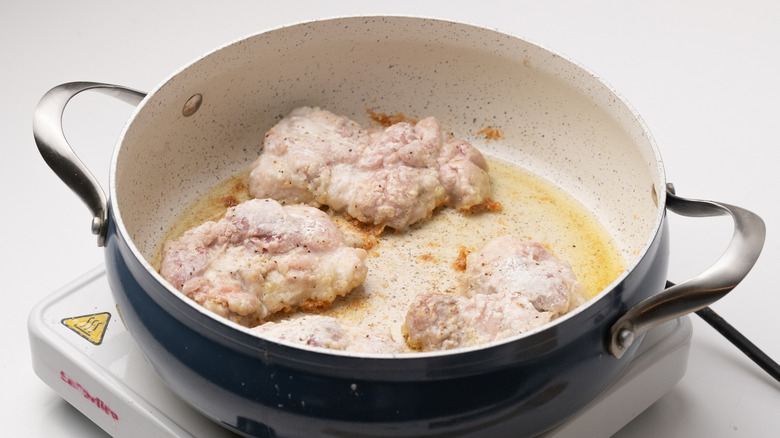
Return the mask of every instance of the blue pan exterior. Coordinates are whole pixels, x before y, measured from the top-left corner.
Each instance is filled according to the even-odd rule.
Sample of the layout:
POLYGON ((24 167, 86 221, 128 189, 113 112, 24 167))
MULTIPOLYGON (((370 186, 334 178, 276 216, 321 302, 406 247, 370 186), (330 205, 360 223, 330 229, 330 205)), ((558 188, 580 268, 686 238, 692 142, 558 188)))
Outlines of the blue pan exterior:
POLYGON ((125 325, 155 371, 172 391, 211 419, 242 435, 263 437, 304 436, 406 436, 429 437, 462 436, 534 436, 562 422, 590 402, 613 382, 634 356, 639 341, 618 361, 604 348, 609 328, 631 305, 663 289, 667 276, 669 246, 667 225, 664 221, 646 255, 620 284, 576 315, 532 336, 489 347, 454 354, 377 358, 355 357, 294 348, 260 339, 221 323, 173 295, 136 258, 124 236, 118 233, 111 217, 106 249, 108 278, 125 325))

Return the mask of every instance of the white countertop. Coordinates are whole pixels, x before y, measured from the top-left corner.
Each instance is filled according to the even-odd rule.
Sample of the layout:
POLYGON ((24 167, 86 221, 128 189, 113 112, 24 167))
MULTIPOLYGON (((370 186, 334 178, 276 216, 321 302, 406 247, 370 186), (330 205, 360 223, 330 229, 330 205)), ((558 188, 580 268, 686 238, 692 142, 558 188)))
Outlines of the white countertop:
MULTIPOLYGON (((771 0, 717 1, 590 2, 566 1, 529 2, 483 1, 461 5, 455 2, 383 2, 378 7, 367 1, 333 2, 184 1, 166 2, 143 0, 123 3, 88 1, 35 1, 6 3, 0 15, 2 74, 0 134, 6 159, 0 161, 4 244, 2 271, 5 287, 2 339, 2 436, 55 437, 85 437, 106 435, 37 378, 32 370, 26 322, 30 309, 46 295, 103 262, 103 252, 95 244, 86 207, 50 171, 37 152, 31 133, 32 112, 39 98, 53 85, 80 80, 110 82, 148 91, 182 65, 224 43, 270 28, 316 18, 361 14, 403 14, 452 19, 506 31, 555 50, 588 67, 619 91, 643 116, 663 154, 667 175, 682 196, 723 201, 751 209, 764 218, 768 231, 764 252, 751 274, 735 291, 711 307, 772 357, 780 361, 780 294, 775 276, 780 255, 780 217, 778 160, 780 116, 780 3, 771 0)), ((687 373, 675 388, 618 434, 622 437, 775 437, 780 429, 780 383, 773 380, 701 320, 693 316, 694 331, 687 373)), ((106 180, 113 144, 132 107, 94 93, 75 98, 63 117, 68 138, 99 179, 106 180)), ((670 280, 680 282, 708 266, 722 252, 731 234, 730 221, 718 219, 684 219, 671 214, 672 252, 670 280)))

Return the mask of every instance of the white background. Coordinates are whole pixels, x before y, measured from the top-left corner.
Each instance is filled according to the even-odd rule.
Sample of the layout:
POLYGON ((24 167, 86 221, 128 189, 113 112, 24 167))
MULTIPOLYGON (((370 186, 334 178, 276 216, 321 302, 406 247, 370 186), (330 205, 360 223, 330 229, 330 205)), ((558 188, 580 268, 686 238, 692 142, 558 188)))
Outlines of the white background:
MULTIPOLYGON (((0 140, 4 157, 0 162, 3 297, 0 372, 0 436, 97 437, 105 434, 38 379, 32 371, 26 323, 29 310, 46 295, 103 262, 103 255, 91 234, 89 210, 47 169, 32 140, 31 119, 36 102, 48 89, 60 83, 81 80, 110 82, 148 91, 182 65, 224 43, 270 28, 316 18, 360 14, 406 14, 452 19, 503 30, 555 50, 583 64, 619 91, 642 114, 662 152, 669 180, 674 182, 680 195, 729 202, 755 211, 767 221, 768 237, 761 259, 743 284, 712 307, 774 358, 780 360, 780 303, 777 274, 780 257, 780 221, 778 153, 780 143, 780 3, 772 0, 710 1, 542 1, 410 2, 228 1, 69 1, 5 2, 0 11, 0 140)), ((695 316, 688 373, 672 391, 618 434, 622 437, 776 437, 780 428, 780 386, 695 316)), ((100 181, 106 181, 113 144, 132 108, 108 97, 87 93, 74 99, 64 118, 66 134, 100 181)), ((717 219, 684 219, 671 215, 672 249, 670 280, 681 281, 709 265, 724 248, 731 233, 730 221, 717 219)))

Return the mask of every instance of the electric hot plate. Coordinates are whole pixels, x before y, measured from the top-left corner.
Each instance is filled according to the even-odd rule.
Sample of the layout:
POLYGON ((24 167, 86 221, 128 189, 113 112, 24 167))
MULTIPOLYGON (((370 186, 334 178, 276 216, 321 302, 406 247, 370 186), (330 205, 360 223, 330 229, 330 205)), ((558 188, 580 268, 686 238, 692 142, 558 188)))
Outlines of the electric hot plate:
MULTIPOLYGON (((63 398, 113 437, 232 437, 236 435, 201 415, 165 387, 133 343, 112 300, 104 266, 99 266, 42 300, 32 311, 29 318, 29 331, 34 371, 39 377, 63 398)), ((636 357, 618 380, 599 397, 563 424, 543 434, 541 438, 596 437, 611 436, 659 399, 681 379, 686 369, 692 331, 691 322, 687 316, 666 323, 648 332, 636 357)))

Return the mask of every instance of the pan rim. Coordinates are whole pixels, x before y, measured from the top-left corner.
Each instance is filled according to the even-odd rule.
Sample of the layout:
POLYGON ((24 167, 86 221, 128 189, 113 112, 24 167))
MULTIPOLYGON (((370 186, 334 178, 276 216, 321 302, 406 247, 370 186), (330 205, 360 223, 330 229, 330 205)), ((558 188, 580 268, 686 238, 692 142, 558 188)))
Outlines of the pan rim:
MULTIPOLYGON (((184 304, 198 314, 199 328, 221 333, 220 327, 224 326, 257 339, 256 349, 264 350, 269 345, 279 345, 311 354, 334 356, 352 359, 371 360, 428 359, 461 355, 498 347, 515 342, 532 343, 534 338, 551 328, 576 318, 593 307, 616 289, 645 257, 660 231, 665 218, 666 192, 662 189, 666 184, 666 177, 660 152, 645 122, 632 105, 608 83, 583 65, 560 53, 543 45, 502 30, 461 21, 429 17, 398 14, 394 15, 353 15, 330 17, 293 23, 263 30, 235 39, 206 52, 173 72, 156 85, 133 111, 120 134, 111 160, 109 180, 111 219, 119 235, 137 260, 146 270, 168 293, 171 302, 184 304), (524 41, 566 61, 599 83, 615 97, 620 105, 624 106, 647 140, 654 155, 659 185, 655 190, 657 197, 657 207, 651 231, 643 246, 631 260, 627 261, 626 269, 605 288, 581 306, 540 327, 514 336, 478 345, 448 350, 427 352, 381 353, 364 353, 333 350, 269 338, 253 333, 245 327, 214 314, 183 295, 166 281, 152 266, 131 238, 123 220, 117 200, 117 171, 120 152, 129 128, 140 113, 144 111, 149 100, 182 72, 221 50, 256 36, 284 29, 327 21, 346 20, 404 19, 434 21, 473 28, 479 31, 495 32, 524 41)), ((244 343, 232 338, 225 341, 244 343)))

